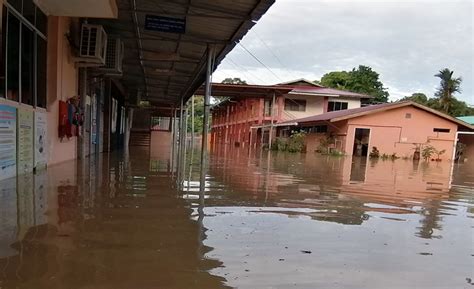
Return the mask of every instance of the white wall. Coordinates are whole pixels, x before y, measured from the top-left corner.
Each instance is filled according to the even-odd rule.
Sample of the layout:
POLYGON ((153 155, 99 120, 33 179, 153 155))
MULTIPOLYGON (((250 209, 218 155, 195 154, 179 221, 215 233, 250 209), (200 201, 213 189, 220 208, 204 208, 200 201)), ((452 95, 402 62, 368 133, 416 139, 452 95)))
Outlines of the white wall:
POLYGON ((323 113, 324 103, 324 97, 315 96, 301 95, 293 95, 289 96, 287 95, 284 99, 306 100, 306 111, 302 112, 303 111, 287 111, 283 109, 282 117, 283 121, 294 119, 302 118, 311 116, 321 114, 323 113))
POLYGON ((347 98, 337 97, 332 97, 331 99, 330 97, 328 101, 334 101, 343 102, 347 102, 348 104, 348 109, 358 108, 361 107, 361 103, 360 99, 347 98))

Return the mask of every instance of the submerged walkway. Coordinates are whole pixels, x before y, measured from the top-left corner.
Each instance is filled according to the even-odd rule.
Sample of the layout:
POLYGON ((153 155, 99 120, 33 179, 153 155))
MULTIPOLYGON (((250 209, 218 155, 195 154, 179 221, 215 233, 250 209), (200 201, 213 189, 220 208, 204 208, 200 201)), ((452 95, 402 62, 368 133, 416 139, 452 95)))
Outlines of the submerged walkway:
POLYGON ((287 154, 220 148, 210 154, 204 199, 199 200, 199 168, 186 166, 183 187, 177 187, 168 154, 137 151, 107 155, 81 163, 67 162, 38 173, 0 182, 0 285, 1 289, 22 288, 46 289, 105 288, 378 288, 464 288, 473 278, 474 168, 464 165, 455 167, 452 177, 450 164, 397 161, 366 162, 360 159, 319 157, 312 155, 287 154))

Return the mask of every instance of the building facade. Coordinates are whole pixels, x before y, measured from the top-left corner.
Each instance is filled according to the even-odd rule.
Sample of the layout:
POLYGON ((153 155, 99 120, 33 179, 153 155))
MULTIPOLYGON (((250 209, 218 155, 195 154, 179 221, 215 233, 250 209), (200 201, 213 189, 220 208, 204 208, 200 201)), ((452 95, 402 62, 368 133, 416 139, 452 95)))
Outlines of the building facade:
MULTIPOLYGON (((279 130, 279 135, 283 135, 282 129, 302 130, 306 132, 305 146, 307 152, 314 152, 329 153, 334 150, 345 155, 368 156, 372 152, 378 151, 379 156, 411 158, 423 158, 423 150, 428 147, 433 149, 430 159, 441 160, 451 160, 455 157, 455 148, 460 140, 459 136, 462 132, 467 133, 473 128, 469 124, 437 111, 413 102, 398 102, 370 106, 342 111, 330 112, 305 118, 298 119, 283 123, 279 130)), ((466 142, 466 152, 471 150, 470 142, 466 142)))
POLYGON ((362 101, 370 99, 371 96, 334 89, 326 88, 306 80, 298 80, 270 86, 242 85, 213 84, 213 96, 229 97, 212 108, 211 144, 230 144, 241 146, 267 144, 271 141, 270 134, 274 139, 276 130, 272 128, 279 126, 280 123, 332 111, 344 110, 361 107, 362 101))
POLYGON ((85 80, 81 78, 81 71, 86 70, 78 65, 74 38, 78 38, 78 31, 74 31, 80 24, 80 16, 117 17, 115 1, 93 1, 97 9, 90 10, 84 1, 40 1, 26 0, 10 1, 2 0, 0 4, 2 8, 0 26, 1 33, 0 74, 0 180, 62 162, 75 159, 118 148, 123 145, 127 120, 131 112, 124 107, 125 92, 116 81, 110 78, 90 74, 85 80), (77 9, 69 10, 76 4, 77 9), (55 16, 67 14, 72 16, 55 16))

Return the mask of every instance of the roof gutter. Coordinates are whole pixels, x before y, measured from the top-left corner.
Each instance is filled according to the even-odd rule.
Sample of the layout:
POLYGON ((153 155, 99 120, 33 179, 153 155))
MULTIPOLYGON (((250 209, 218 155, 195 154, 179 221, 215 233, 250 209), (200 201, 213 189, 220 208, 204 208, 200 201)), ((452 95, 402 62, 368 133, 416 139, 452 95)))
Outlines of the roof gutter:
MULTIPOLYGON (((273 127, 277 127, 290 126, 296 126, 299 124, 296 122, 292 122, 290 123, 279 123, 273 124, 273 127)), ((268 125, 252 126, 251 125, 250 129, 267 128, 268 126, 268 128, 272 126, 271 124, 266 124, 268 125)))

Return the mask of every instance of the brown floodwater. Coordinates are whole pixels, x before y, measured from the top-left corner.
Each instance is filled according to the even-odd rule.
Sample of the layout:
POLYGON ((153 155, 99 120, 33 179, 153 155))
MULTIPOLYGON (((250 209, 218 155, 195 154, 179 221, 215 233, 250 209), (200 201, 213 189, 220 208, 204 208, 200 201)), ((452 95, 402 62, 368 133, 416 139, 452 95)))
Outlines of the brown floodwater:
POLYGON ((447 163, 380 160, 376 161, 346 157, 326 157, 309 154, 290 154, 224 147, 211 151, 202 183, 198 151, 188 152, 186 165, 177 169, 177 160, 170 160, 169 150, 135 149, 129 153, 116 153, 80 162, 69 162, 50 167, 45 171, 0 182, 0 289, 59 289, 262 288, 368 288, 372 289, 419 288, 474 288, 474 163, 451 166, 447 163))

